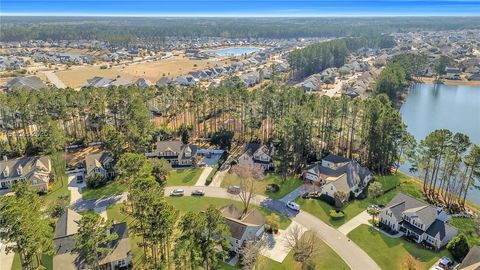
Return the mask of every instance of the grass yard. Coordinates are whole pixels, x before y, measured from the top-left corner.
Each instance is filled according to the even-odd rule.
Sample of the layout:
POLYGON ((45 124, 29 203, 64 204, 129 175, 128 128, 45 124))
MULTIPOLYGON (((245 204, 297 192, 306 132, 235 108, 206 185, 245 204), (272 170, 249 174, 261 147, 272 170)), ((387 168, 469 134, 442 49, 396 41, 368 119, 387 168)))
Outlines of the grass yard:
POLYGON ((55 181, 49 185, 49 192, 45 195, 41 197, 47 206, 52 203, 60 197, 67 197, 69 202, 70 191, 68 189, 68 178, 65 171, 66 169, 65 160, 65 156, 64 152, 59 152, 50 156, 50 158, 52 163, 52 167, 55 181))
POLYGON ((192 168, 194 169, 176 170, 175 170, 168 175, 167 180, 166 186, 191 186, 195 185, 203 170, 203 168, 192 168))
POLYGON ((361 225, 348 234, 348 237, 360 247, 383 269, 394 270, 401 269, 404 262, 408 255, 412 255, 418 262, 418 269, 427 269, 433 265, 437 260, 443 256, 448 256, 450 255, 447 250, 437 253, 418 247, 414 244, 401 239, 394 239, 379 232, 372 227, 367 225, 361 225))
MULTIPOLYGON (((184 197, 167 197, 166 200, 171 204, 177 208, 181 212, 185 212, 190 211, 197 212, 202 211, 207 209, 209 205, 214 205, 217 209, 227 205, 232 204, 236 205, 239 209, 243 209, 242 203, 238 201, 220 198, 204 197, 194 197, 186 196, 184 197)), ((279 225, 280 229, 285 229, 291 224, 291 220, 285 217, 279 215, 280 217, 280 223, 279 225)), ((260 210, 264 216, 270 215, 273 212, 270 210, 265 208, 251 205, 251 206, 260 210)))
POLYGON ((475 245, 480 245, 480 234, 478 230, 478 226, 473 218, 465 218, 453 217, 449 222, 452 226, 456 227, 459 231, 459 235, 461 233, 465 235, 469 244, 470 248, 471 247, 475 245))
MULTIPOLYGON (((53 256, 46 255, 44 254, 41 259, 43 266, 48 270, 53 270, 53 256)), ((17 253, 15 253, 14 258, 12 265, 11 270, 22 270, 19 254, 17 253)))
POLYGON ((304 211, 308 212, 325 222, 336 228, 342 225, 366 209, 370 204, 381 204, 385 205, 399 192, 403 192, 419 199, 423 199, 422 188, 420 184, 407 175, 399 173, 389 176, 383 176, 375 177, 375 181, 381 182, 385 191, 392 187, 397 186, 396 188, 375 199, 370 197, 364 199, 351 201, 341 209, 345 214, 345 218, 338 220, 330 219, 329 212, 333 207, 324 201, 319 200, 298 198, 296 201, 304 211))
MULTIPOLYGON (((273 199, 279 199, 283 197, 301 185, 302 185, 302 181, 300 179, 293 176, 288 176, 286 181, 282 183, 281 177, 277 174, 269 173, 265 178, 260 181, 258 181, 257 188, 258 189, 257 193, 267 196, 273 199), (280 190, 277 192, 267 192, 266 189, 267 185, 274 183, 280 185, 280 190)), ((239 185, 241 179, 237 175, 229 173, 225 175, 225 176, 222 182, 221 187, 226 188, 231 185, 239 185)))
POLYGON ((103 197, 107 197, 121 194, 126 191, 127 187, 127 185, 123 183, 121 183, 117 181, 113 181, 102 187, 94 189, 90 189, 86 187, 83 190, 81 194, 83 199, 86 200, 98 199, 103 197))

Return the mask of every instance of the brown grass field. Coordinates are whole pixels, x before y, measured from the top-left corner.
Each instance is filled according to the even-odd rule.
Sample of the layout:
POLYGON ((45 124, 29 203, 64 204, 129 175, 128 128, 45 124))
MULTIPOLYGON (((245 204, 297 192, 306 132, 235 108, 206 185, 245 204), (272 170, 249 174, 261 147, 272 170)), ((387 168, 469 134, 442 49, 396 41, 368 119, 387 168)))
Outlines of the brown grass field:
POLYGON ((95 76, 101 76, 112 79, 119 76, 132 81, 142 77, 146 78, 154 83, 164 75, 170 78, 174 78, 179 75, 188 73, 193 70, 198 70, 217 65, 225 65, 229 60, 214 61, 206 60, 193 60, 180 56, 175 56, 168 59, 161 60, 150 62, 143 62, 128 64, 124 64, 106 69, 100 69, 100 66, 81 66, 73 67, 68 70, 60 71, 56 72, 57 76, 68 86, 74 88, 80 88, 85 84, 86 80, 94 77, 95 76))

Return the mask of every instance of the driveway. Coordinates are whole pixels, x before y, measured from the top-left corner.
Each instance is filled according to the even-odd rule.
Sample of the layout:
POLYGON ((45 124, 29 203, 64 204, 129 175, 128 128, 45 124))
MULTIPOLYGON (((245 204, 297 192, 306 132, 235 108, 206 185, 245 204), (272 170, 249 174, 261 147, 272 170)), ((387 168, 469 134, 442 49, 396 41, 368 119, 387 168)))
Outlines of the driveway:
MULTIPOLYGON (((304 185, 301 185, 294 190, 283 197, 280 200, 286 203, 289 201, 294 201, 303 194, 305 193, 305 189, 304 185)), ((313 191, 311 186, 309 184, 307 187, 307 192, 311 192, 313 191)))
POLYGON ((104 198, 89 200, 85 200, 81 199, 76 201, 72 206, 73 210, 80 212, 90 210, 94 210, 99 213, 103 210, 100 210, 107 207, 110 205, 121 203, 127 200, 128 196, 127 192, 124 193, 119 195, 104 198))
POLYGON ((86 182, 85 177, 83 172, 78 172, 74 173, 69 173, 68 176, 68 190, 70 190, 70 204, 73 204, 78 201, 82 199, 81 190, 86 186, 86 182), (84 177, 84 181, 80 183, 77 183, 76 178, 80 175, 84 177))
MULTIPOLYGON (((280 200, 273 200, 262 195, 256 195, 252 201, 253 204, 262 206, 279 213, 290 218, 294 221, 306 228, 312 230, 316 235, 333 249, 349 266, 353 270, 380 270, 380 267, 359 247, 342 233, 334 228, 328 225, 319 219, 308 213, 303 211, 295 212, 285 207, 285 203, 280 200)), ((209 187, 204 187, 205 192, 205 196, 223 198, 235 200, 240 200, 237 195, 229 194, 226 189, 207 186, 209 187)), ((165 189, 166 197, 174 189, 178 188, 185 189, 185 196, 190 196, 191 192, 196 187, 184 186, 179 186, 175 187, 169 187, 165 189)))
POLYGON ((210 173, 213 169, 212 167, 208 166, 206 166, 203 170, 196 183, 195 186, 204 186, 206 185, 206 181, 210 173))
POLYGON ((13 263, 14 257, 15 252, 11 251, 7 254, 5 250, 6 246, 6 244, 0 241, 0 269, 3 270, 7 270, 11 269, 13 263))
POLYGON ((369 225, 369 219, 371 219, 371 215, 366 212, 368 211, 365 210, 338 228, 339 231, 345 235, 346 235, 357 227, 361 225, 361 224, 365 224, 369 225))
POLYGON ((291 250, 289 243, 287 238, 290 233, 295 227, 299 227, 302 235, 307 229, 301 225, 294 221, 293 220, 286 230, 279 230, 278 234, 274 235, 275 234, 265 234, 266 239, 266 243, 265 247, 261 251, 262 255, 280 263, 284 261, 285 258, 291 250))
POLYGON ((214 187, 220 187, 223 180, 225 176, 230 168, 230 165, 228 165, 224 164, 217 172, 214 176, 209 186, 214 187))
POLYGON ((58 89, 63 89, 68 87, 58 78, 58 76, 52 71, 45 71, 44 73, 50 82, 55 85, 58 89))

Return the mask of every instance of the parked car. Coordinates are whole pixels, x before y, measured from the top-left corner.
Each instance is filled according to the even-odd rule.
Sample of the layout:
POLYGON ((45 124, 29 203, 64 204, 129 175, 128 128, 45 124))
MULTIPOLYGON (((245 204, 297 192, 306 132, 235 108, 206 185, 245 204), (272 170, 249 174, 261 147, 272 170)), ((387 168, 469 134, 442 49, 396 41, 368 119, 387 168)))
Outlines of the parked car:
POLYGON ((367 208, 367 212, 370 212, 372 210, 376 210, 380 211, 382 209, 377 205, 369 205, 367 208))
POLYGON ((449 269, 450 266, 453 265, 453 262, 449 257, 445 256, 441 258, 438 265, 439 266, 444 269, 449 269))
POLYGON ((228 193, 235 194, 239 194, 240 192, 240 186, 236 185, 232 186, 229 186, 227 190, 228 193))
POLYGON ((297 203, 290 201, 286 203, 286 207, 290 208, 292 210, 296 211, 300 211, 300 207, 297 203))
POLYGON ((198 190, 193 190, 191 193, 192 196, 203 196, 205 195, 205 191, 200 189, 196 189, 198 190))
POLYGON ((184 190, 182 189, 173 189, 175 190, 171 191, 170 196, 183 196, 184 194, 184 190))
POLYGON ((77 175, 76 178, 76 183, 81 183, 85 180, 84 179, 83 175, 77 175))

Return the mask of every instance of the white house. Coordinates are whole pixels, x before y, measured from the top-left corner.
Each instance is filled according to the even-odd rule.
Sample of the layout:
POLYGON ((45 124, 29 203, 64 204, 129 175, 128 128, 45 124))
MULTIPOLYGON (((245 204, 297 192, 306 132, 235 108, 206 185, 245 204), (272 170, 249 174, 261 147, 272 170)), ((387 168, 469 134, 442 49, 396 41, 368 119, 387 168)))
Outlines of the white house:
POLYGON ((104 151, 94 154, 87 155, 85 158, 85 165, 87 177, 92 174, 96 173, 106 178, 111 179, 115 176, 115 172, 113 168, 113 156, 109 152, 104 151))
POLYGON ((458 233, 457 229, 448 223, 450 216, 441 209, 400 192, 388 203, 386 207, 381 210, 379 216, 380 224, 389 228, 395 232, 402 232, 416 242, 421 243, 423 242, 439 249, 444 246, 458 233))

